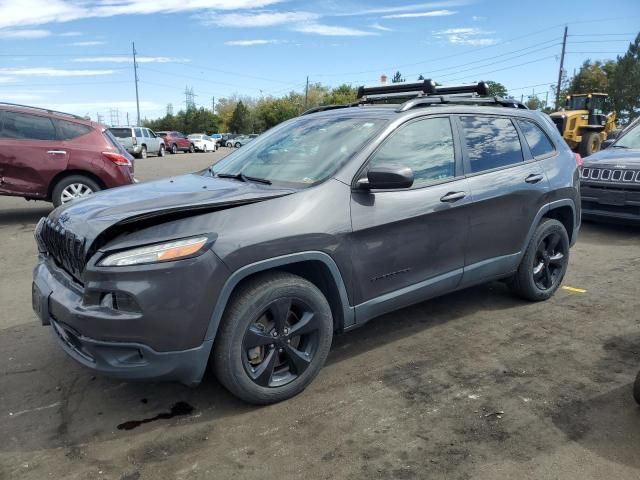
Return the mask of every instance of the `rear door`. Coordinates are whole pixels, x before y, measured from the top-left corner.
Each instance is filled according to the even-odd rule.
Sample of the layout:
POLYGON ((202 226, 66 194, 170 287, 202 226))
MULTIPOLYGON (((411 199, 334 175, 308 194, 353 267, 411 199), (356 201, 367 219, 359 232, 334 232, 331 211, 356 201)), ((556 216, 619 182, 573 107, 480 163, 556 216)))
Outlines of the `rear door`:
POLYGON ((514 121, 507 116, 471 115, 460 115, 457 119, 461 139, 465 169, 471 194, 469 209, 470 223, 466 249, 464 284, 473 283, 485 278, 499 276, 508 272, 516 267, 530 228, 538 212, 544 206, 549 188, 547 179, 541 165, 531 154, 514 121))
POLYGON ((384 302, 391 308, 414 302, 401 290, 416 292, 421 289, 419 297, 424 298, 455 288, 461 278, 468 223, 466 211, 469 202, 467 181, 463 176, 460 151, 455 142, 449 116, 419 118, 405 124, 392 133, 371 157, 367 169, 376 165, 391 165, 409 167, 414 171, 414 184, 410 189, 390 190, 353 191, 351 203, 353 250, 354 290, 357 304, 389 294, 395 298, 392 302, 384 302))
POLYGON ((0 193, 26 196, 39 198, 46 197, 50 182, 57 173, 66 169, 68 161, 68 153, 62 142, 57 139, 56 130, 53 122, 49 117, 27 113, 8 111, 1 112, 2 124, 0 131, 0 193))
POLYGON ((148 129, 144 129, 146 134, 146 139, 149 153, 157 154, 160 149, 160 143, 159 139, 152 130, 148 129))

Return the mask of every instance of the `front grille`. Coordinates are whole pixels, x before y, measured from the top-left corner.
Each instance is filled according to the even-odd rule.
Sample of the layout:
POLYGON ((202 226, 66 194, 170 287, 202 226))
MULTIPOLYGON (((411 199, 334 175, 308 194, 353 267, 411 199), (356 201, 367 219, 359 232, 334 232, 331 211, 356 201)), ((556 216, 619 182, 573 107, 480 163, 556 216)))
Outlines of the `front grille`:
POLYGON ((47 252, 55 261, 60 266, 69 273, 79 280, 85 268, 85 240, 81 240, 75 236, 72 232, 66 230, 60 225, 48 219, 43 222, 38 234, 42 244, 47 252))
POLYGON ((581 172, 581 178, 587 180, 594 180, 604 182, 631 183, 640 183, 640 170, 602 168, 584 167, 581 172))

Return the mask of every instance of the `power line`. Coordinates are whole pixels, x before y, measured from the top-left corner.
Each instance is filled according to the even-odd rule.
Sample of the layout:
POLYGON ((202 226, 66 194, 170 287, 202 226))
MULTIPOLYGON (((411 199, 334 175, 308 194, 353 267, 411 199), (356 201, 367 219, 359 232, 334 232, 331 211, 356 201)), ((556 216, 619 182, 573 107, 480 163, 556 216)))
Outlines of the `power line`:
MULTIPOLYGON (((530 64, 535 63, 556 57, 556 55, 552 55, 550 56, 544 57, 534 60, 529 61, 514 65, 512 65, 498 69, 493 70, 484 72, 480 72, 474 75, 475 79, 479 76, 497 72, 500 71, 506 70, 517 67, 530 64)), ((466 76, 465 76, 447 80, 450 81, 456 81, 471 78, 471 74, 466 76)))

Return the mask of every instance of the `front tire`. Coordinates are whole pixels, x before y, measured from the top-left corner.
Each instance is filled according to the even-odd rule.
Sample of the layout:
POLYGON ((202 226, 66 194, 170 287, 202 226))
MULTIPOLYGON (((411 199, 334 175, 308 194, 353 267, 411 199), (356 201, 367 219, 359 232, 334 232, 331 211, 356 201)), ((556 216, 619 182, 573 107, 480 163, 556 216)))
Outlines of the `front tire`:
POLYGON ((570 244, 567 232, 563 224, 555 219, 544 218, 536 230, 529 243, 516 273, 509 283, 513 292, 522 298, 532 301, 541 301, 549 299, 559 287, 567 270, 570 244))
POLYGON ((327 358, 332 341, 333 323, 330 306, 321 291, 312 283, 298 276, 282 272, 271 272, 258 275, 241 286, 232 296, 223 317, 214 345, 212 362, 217 378, 232 394, 249 403, 262 405, 278 402, 292 397, 303 391, 316 376, 327 358))
POLYGON ((239 148, 241 147, 241 143, 237 142, 236 144, 235 142, 235 148, 239 148))
POLYGON ((161 145, 159 150, 158 152, 158 156, 160 157, 164 157, 165 155, 165 146, 163 145, 161 145))
POLYGON ((82 175, 72 175, 63 178, 55 185, 52 191, 52 202, 55 207, 57 207, 72 200, 90 195, 102 189, 94 180, 82 175))
POLYGON ((208 150, 206 145, 206 143, 203 147, 202 151, 203 153, 207 153, 208 150))
POLYGON ((601 138, 599 132, 585 132, 582 136, 582 138, 579 149, 579 152, 582 157, 586 157, 595 153, 600 150, 601 144, 601 138))
POLYGON ((178 153, 178 149, 176 144, 172 144, 171 149, 172 150, 170 150, 173 155, 174 153, 174 155, 178 153))

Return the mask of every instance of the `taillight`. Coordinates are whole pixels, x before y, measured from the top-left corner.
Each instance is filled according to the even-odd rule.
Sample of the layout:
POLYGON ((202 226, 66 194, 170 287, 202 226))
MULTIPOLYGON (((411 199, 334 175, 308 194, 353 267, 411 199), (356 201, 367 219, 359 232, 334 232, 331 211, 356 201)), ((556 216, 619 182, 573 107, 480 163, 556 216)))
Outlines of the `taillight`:
POLYGON ((579 168, 582 168, 583 164, 583 160, 580 154, 579 153, 575 153, 576 162, 579 168))
POLYGON ((129 159, 122 155, 117 153, 111 152, 102 152, 103 157, 117 165, 122 166, 126 166, 131 167, 132 165, 129 159))

